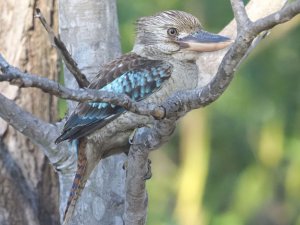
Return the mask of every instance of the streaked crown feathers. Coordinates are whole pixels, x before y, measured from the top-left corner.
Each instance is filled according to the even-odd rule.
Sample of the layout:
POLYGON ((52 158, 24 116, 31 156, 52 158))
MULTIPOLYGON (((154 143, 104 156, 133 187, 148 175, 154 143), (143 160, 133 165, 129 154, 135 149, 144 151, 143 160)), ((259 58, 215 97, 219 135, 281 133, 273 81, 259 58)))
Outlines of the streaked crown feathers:
POLYGON ((168 38, 167 32, 166 32, 168 28, 176 28, 179 33, 190 33, 197 30, 201 29, 201 25, 198 19, 192 15, 182 11, 171 10, 167 11, 161 12, 152 16, 144 17, 140 18, 136 23, 136 27, 137 39, 139 43, 146 44, 151 44, 156 41, 160 41, 168 38))

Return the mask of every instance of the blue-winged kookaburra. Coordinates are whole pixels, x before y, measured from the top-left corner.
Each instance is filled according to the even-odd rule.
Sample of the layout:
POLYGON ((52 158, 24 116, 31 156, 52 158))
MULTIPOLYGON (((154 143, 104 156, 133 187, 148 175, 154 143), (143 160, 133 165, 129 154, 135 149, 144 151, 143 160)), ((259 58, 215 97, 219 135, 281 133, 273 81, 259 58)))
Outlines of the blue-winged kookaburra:
MULTIPOLYGON (((208 52, 220 50, 230 45, 232 41, 226 37, 206 32, 202 28, 200 23, 197 18, 185 12, 184 11, 165 11, 152 16, 140 18, 137 22, 136 39, 133 49, 130 53, 125 54, 118 58, 103 66, 98 75, 94 78, 89 86, 90 89, 102 90, 125 94, 135 101, 146 101, 159 104, 165 99, 173 93, 180 90, 186 90, 196 88, 198 81, 198 70, 196 64, 196 60, 202 52, 208 52)), ((84 137, 87 137, 97 130, 109 125, 128 113, 124 108, 106 103, 102 102, 88 102, 84 103, 79 103, 77 107, 68 119, 64 127, 62 134, 57 138, 56 143, 66 140, 79 140, 77 170, 72 187, 65 212, 64 221, 69 220, 75 207, 76 202, 90 174, 100 159, 108 156, 112 154, 118 153, 118 151, 103 151, 99 150, 97 158, 93 156, 94 152, 90 152, 85 148, 84 137)), ((124 145, 128 145, 128 137, 123 139, 124 145)))

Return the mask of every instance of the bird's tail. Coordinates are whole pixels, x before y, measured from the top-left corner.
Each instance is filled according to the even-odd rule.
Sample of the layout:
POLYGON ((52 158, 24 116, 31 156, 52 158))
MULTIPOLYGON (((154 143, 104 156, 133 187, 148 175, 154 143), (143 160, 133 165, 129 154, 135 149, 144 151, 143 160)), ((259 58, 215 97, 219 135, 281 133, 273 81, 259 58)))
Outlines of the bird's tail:
POLYGON ((78 144, 78 154, 77 165, 77 169, 73 182, 70 192, 63 218, 63 225, 67 225, 69 222, 73 214, 78 198, 79 198, 82 191, 91 172, 91 169, 88 169, 88 160, 86 152, 86 139, 84 138, 80 138, 78 144))

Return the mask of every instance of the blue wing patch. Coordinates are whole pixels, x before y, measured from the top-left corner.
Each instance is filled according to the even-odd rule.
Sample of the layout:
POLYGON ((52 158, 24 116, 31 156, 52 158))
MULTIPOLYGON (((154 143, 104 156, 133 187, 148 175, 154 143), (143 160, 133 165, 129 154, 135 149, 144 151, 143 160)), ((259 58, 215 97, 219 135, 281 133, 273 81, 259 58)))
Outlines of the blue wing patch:
MULTIPOLYGON (((171 75, 173 66, 166 62, 158 60, 150 60, 136 55, 132 57, 133 52, 129 54, 125 55, 118 60, 116 60, 106 66, 113 69, 109 70, 102 70, 111 75, 112 76, 100 76, 91 83, 90 87, 112 92, 120 94, 123 93, 127 95, 135 101, 140 101, 160 89, 166 79, 167 80, 171 75), (130 58, 130 60, 126 61, 126 56, 130 58), (117 62, 123 67, 118 66, 117 62)), ((85 136, 102 127, 117 117, 125 111, 122 107, 103 102, 88 102, 86 103, 80 103, 75 110, 66 123, 62 135, 55 141, 58 143, 66 139, 73 140, 85 136)))

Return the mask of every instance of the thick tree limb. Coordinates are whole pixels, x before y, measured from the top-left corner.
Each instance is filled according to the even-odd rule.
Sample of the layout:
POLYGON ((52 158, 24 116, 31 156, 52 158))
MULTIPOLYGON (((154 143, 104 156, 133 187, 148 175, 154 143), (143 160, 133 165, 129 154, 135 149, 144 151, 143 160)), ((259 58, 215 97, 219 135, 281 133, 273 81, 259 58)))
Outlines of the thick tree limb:
POLYGON ((61 170, 60 163, 64 161, 69 161, 69 163, 65 163, 64 169, 69 170, 74 166, 72 161, 75 160, 71 156, 66 147, 67 143, 63 143, 58 146, 53 143, 59 132, 57 127, 51 124, 45 122, 41 120, 29 113, 20 108, 14 101, 10 100, 1 94, 0 95, 0 117, 6 121, 17 130, 29 138, 35 143, 39 145, 44 152, 48 157, 50 161, 56 169, 61 170), (58 151, 61 154, 57 154, 58 151))
POLYGON ((47 32, 51 43, 57 50, 59 54, 62 58, 65 63, 65 64, 68 69, 74 76, 80 88, 88 87, 89 83, 89 82, 84 74, 82 73, 77 64, 67 49, 65 45, 60 39, 60 38, 56 36, 54 32, 47 22, 45 18, 39 8, 36 8, 35 15, 35 17, 39 19, 42 24, 47 32))
POLYGON ((125 225, 142 225, 146 224, 148 199, 146 190, 145 179, 145 175, 149 172, 150 168, 148 168, 148 156, 150 151, 156 149, 168 140, 175 129, 175 124, 173 120, 167 120, 167 119, 161 122, 157 121, 154 129, 146 127, 138 129, 134 136, 132 144, 129 152, 128 159, 128 163, 126 181, 126 195, 125 208, 124 219, 125 225))
POLYGON ((24 111, 14 103, 14 101, 8 99, 1 94, 0 95, 0 101, 1 105, 0 110, 0 116, 16 129, 18 130, 28 137, 32 139, 36 139, 35 138, 39 139, 41 143, 42 143, 46 146, 50 146, 52 144, 48 142, 45 131, 47 131, 47 133, 55 132, 56 134, 56 131, 52 130, 56 128, 55 127, 51 127, 49 124, 34 117, 29 113, 24 111))
MULTIPOLYGON (((150 149, 149 145, 152 135, 151 129, 147 128, 141 128, 135 135, 135 137, 128 155, 128 161, 135 161, 136 163, 132 163, 128 164, 127 168, 126 185, 126 195, 125 208, 124 219, 125 225, 142 225, 146 224, 148 199, 144 177, 148 171, 147 164, 144 163, 147 162, 149 151, 143 152, 144 148, 150 149), (139 183, 141 185, 135 185, 139 183)), ((152 139, 157 140, 157 137, 152 139)))

